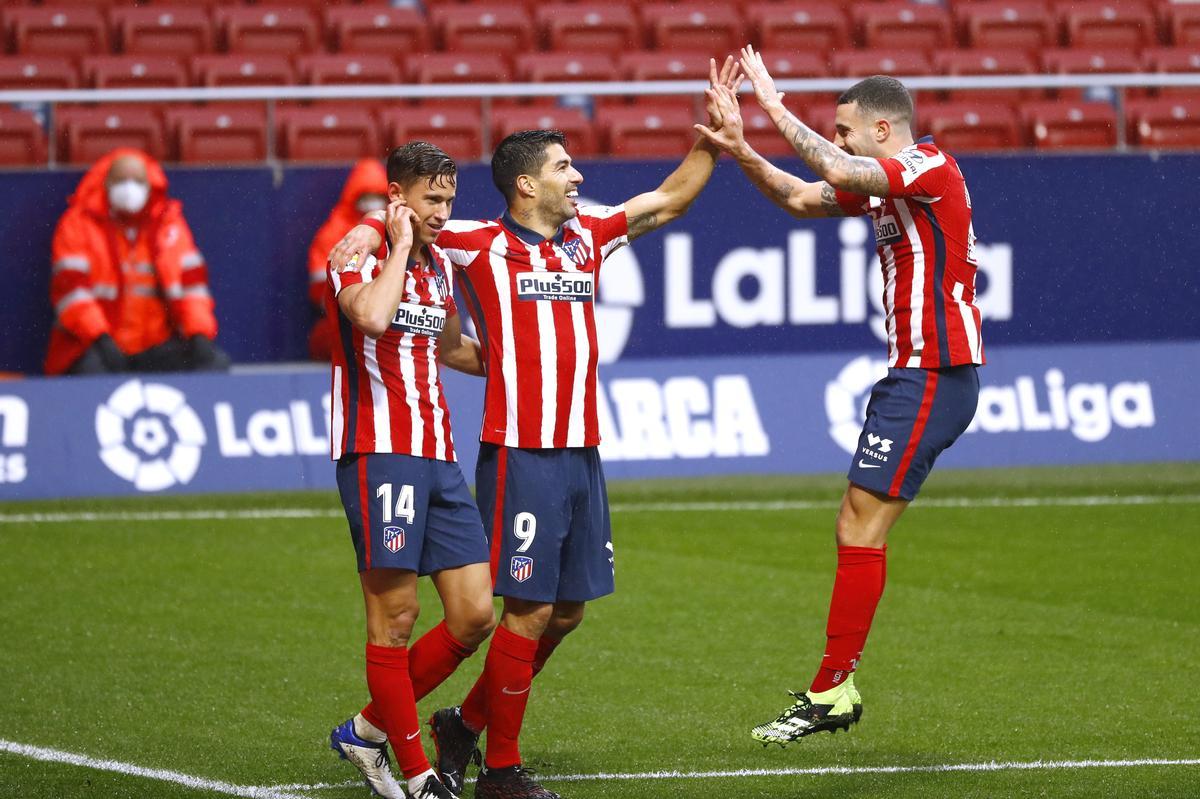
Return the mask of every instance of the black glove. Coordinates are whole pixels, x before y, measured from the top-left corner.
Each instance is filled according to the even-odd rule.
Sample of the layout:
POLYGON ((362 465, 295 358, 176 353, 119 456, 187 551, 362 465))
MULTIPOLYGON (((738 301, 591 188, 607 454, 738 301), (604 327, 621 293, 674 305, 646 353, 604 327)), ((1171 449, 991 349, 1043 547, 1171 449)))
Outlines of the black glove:
POLYGON ((112 337, 108 333, 103 333, 91 344, 91 349, 97 354, 106 372, 123 372, 128 370, 128 360, 126 356, 120 349, 112 337))
POLYGON ((231 358, 210 339, 198 333, 189 339, 189 366, 191 370, 208 371, 228 371, 231 365, 231 358))

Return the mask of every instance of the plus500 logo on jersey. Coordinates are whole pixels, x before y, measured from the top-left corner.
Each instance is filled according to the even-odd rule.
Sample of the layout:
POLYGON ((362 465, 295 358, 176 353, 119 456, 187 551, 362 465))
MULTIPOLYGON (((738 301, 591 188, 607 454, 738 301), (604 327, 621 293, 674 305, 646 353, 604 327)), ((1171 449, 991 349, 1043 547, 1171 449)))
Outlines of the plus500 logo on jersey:
POLYGON ((417 335, 424 335, 434 337, 438 336, 443 332, 446 321, 446 312, 442 309, 434 308, 408 303, 402 303, 398 308, 391 325, 405 332, 417 335))
POLYGON ((522 300, 540 300, 582 302, 590 302, 594 296, 594 277, 591 273, 527 272, 516 275, 517 296, 522 300))

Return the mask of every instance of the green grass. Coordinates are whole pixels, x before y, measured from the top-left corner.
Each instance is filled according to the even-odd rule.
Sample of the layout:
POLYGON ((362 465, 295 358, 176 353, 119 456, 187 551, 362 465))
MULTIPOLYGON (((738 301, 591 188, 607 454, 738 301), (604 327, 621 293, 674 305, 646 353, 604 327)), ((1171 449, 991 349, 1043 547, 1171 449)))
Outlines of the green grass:
MULTIPOLYGON (((787 704, 786 689, 804 687, 820 657, 833 566, 832 521, 840 477, 647 482, 613 486, 618 592, 590 606, 586 623, 558 651, 533 691, 522 743, 527 761, 545 775, 920 765, 1013 761, 1200 757, 1200 700, 1191 683, 1199 650, 1200 501, 1139 505, 955 508, 913 505, 891 535, 887 587, 857 681, 867 704, 863 721, 851 734, 809 738, 785 750, 759 748, 746 732, 787 704), (629 508, 645 503, 801 499, 831 505, 811 510, 649 511, 629 508)), ((0 523, 0 738, 244 785, 331 783, 343 786, 307 792, 315 799, 366 797, 365 787, 343 785, 356 773, 325 748, 327 731, 364 701, 362 605, 344 523, 332 517, 307 519, 0 523)), ((1200 765, 1075 770, 774 776, 666 780, 546 782, 571 799, 665 797, 1179 797, 1200 795, 1200 765)), ((937 473, 922 497, 1200 495, 1200 463, 1157 466, 937 473)), ((0 753, 0 797, 196 797, 205 792, 152 780, 0 753)), ((332 493, 7 504, 0 512, 338 507, 332 493)), ((422 714, 460 700, 482 663, 477 656, 421 705, 422 714)), ((436 595, 424 586, 422 630, 440 615, 436 595)))

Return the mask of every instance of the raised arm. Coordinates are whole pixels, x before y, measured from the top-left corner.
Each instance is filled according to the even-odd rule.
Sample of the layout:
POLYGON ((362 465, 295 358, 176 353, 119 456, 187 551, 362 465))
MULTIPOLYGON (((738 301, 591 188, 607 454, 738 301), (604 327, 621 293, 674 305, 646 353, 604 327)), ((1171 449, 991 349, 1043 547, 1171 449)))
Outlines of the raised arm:
MULTIPOLYGON (((376 229, 369 225, 360 223, 350 230, 334 247, 328 255, 328 259, 335 271, 342 272, 352 260, 360 264, 364 263, 368 255, 375 253, 382 244, 382 237, 376 229)), ((378 222, 385 223, 384 211, 372 211, 365 216, 378 222)))
MULTIPOLYGON (((337 296, 339 307, 353 325, 370 338, 379 338, 387 331, 403 298, 407 272, 407 264, 413 241, 416 213, 399 201, 392 201, 386 211, 386 225, 392 243, 387 260, 374 280, 344 286, 337 296)), ((360 268, 366 262, 358 261, 360 268)))
POLYGON ((880 197, 888 196, 889 184, 886 172, 876 159, 850 155, 809 128, 785 108, 782 102, 783 94, 779 93, 760 55, 750 45, 741 50, 741 66, 753 85, 757 101, 774 123, 780 132, 792 145, 811 170, 834 188, 865 195, 880 197))
POLYGON ((807 182, 776 167, 756 152, 745 140, 743 123, 736 95, 731 89, 721 86, 709 90, 706 95, 710 118, 720 118, 721 126, 716 130, 697 124, 696 129, 709 141, 732 156, 756 188, 774 203, 795 217, 806 218, 841 216, 846 215, 837 201, 835 189, 827 182, 807 182))
MULTIPOLYGON (((629 221, 628 237, 631 241, 666 224, 683 215, 709 180, 720 152, 707 138, 701 136, 681 163, 657 189, 636 196, 625 202, 625 212, 629 221)), ((721 86, 732 89, 743 81, 733 57, 727 57, 719 73, 715 61, 710 59, 710 89, 721 86)), ((710 117, 710 126, 719 129, 721 122, 710 117)))
POLYGON ((439 340, 438 361, 448 367, 464 373, 476 376, 484 376, 485 370, 481 348, 478 341, 462 334, 460 315, 456 314, 447 319, 444 329, 439 340))

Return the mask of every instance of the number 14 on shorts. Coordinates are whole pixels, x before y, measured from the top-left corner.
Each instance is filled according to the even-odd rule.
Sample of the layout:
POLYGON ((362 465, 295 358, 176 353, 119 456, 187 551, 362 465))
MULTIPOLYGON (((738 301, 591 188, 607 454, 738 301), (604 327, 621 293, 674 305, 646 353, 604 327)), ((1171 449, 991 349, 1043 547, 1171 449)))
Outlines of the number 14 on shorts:
POLYGON ((415 512, 414 487, 408 483, 400 486, 393 506, 393 484, 389 482, 381 484, 377 489, 376 497, 381 500, 381 514, 383 523, 387 524, 392 522, 394 518, 402 519, 410 525, 414 522, 415 512))

